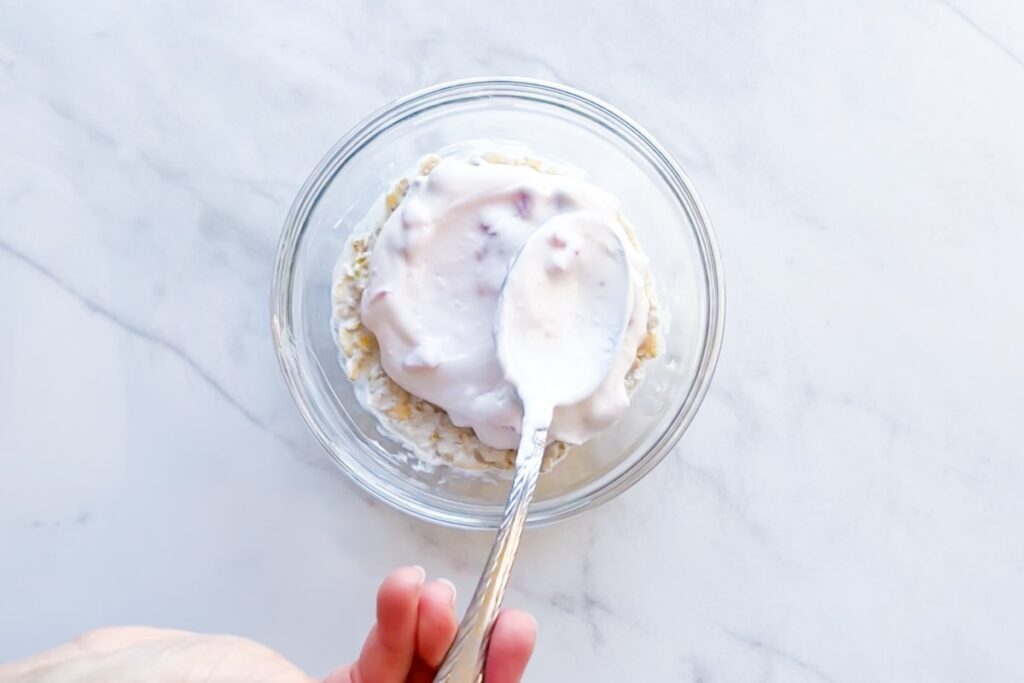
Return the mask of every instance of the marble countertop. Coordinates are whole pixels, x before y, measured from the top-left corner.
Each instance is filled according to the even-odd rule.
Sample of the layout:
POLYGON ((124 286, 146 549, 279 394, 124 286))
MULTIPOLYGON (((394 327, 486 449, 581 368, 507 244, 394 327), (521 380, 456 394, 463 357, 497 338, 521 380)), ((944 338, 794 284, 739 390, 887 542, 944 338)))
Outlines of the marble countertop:
POLYGON ((241 634, 266 642, 316 674, 353 657, 369 620, 374 586, 389 567, 412 562, 452 579, 468 597, 490 538, 420 524, 366 498, 331 466, 304 428, 279 375, 269 335, 268 293, 277 234, 296 190, 327 148, 369 110, 421 86, 469 75, 517 74, 565 82, 610 101, 647 126, 676 154, 700 190, 719 233, 729 292, 726 339, 718 372, 701 412, 675 452, 636 488, 594 513, 528 534, 507 601, 537 614, 541 637, 528 681, 972 681, 1024 679, 1024 452, 1019 434, 1024 395, 1024 4, 1008 0, 714 3, 575 2, 518 4, 329 2, 239 3, 6 3, 0 23, 0 581, 0 660, 27 654, 100 624, 141 623, 241 634))

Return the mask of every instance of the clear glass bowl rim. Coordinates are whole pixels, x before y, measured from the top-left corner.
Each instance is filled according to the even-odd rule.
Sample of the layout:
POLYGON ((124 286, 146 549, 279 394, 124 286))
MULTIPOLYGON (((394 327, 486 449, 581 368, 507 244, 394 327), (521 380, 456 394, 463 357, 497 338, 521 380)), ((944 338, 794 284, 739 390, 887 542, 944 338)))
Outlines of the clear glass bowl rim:
POLYGON ((303 419, 332 460, 356 484, 373 497, 413 517, 452 528, 486 530, 496 529, 501 517, 483 517, 436 509, 370 473, 332 441, 301 378, 293 329, 293 292, 298 248, 309 219, 322 193, 347 162, 378 136, 403 121, 442 106, 492 97, 514 98, 556 106, 584 117, 619 136, 643 156, 657 171, 691 220, 704 268, 708 312, 695 379, 669 426, 643 455, 607 485, 588 496, 539 513, 531 510, 527 525, 540 526, 567 519, 613 499, 644 477, 674 448, 693 419, 710 384, 720 354, 725 322, 725 287, 719 250, 709 217, 689 178, 665 149, 646 130, 612 106, 581 91, 555 83, 520 77, 481 77, 452 81, 434 85, 390 102, 362 120, 329 150, 302 186, 287 215, 278 245, 271 295, 271 326, 274 345, 286 385, 303 419))

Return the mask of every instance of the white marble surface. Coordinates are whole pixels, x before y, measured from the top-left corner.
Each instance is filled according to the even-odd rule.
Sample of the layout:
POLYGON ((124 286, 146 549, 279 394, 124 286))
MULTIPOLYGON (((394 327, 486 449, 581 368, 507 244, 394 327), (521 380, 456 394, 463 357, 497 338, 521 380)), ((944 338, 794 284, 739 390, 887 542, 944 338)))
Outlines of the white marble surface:
POLYGON ((316 673, 353 656, 367 624, 373 585, 394 564, 419 562, 469 592, 489 539, 419 524, 365 498, 330 466, 306 433, 279 377, 268 330, 268 288, 277 234, 294 193, 324 151, 366 112, 412 89, 455 77, 499 73, 551 78, 588 90, 633 114, 677 154, 701 191, 719 232, 730 296, 725 350, 706 404, 676 453, 635 489, 591 515, 529 534, 508 600, 537 614, 542 634, 529 681, 1003 681, 1024 679, 1024 455, 1020 435, 1024 386, 1024 4, 1013 0, 704 3, 470 2, 69 3, 11 1, 0 5, 0 582, 0 659, 23 655, 96 625, 131 622, 240 633, 265 641, 316 673))

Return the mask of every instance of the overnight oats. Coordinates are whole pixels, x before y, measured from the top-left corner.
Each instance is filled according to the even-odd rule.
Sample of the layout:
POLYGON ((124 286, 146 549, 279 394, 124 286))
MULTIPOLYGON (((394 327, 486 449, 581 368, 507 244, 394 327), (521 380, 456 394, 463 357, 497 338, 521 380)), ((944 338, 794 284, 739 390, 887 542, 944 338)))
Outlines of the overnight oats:
MULTIPOLYGON (((628 320, 606 378, 589 397, 554 411, 544 465, 546 471, 578 446, 613 426, 629 407, 631 393, 643 379, 644 363, 658 354, 658 308, 648 262, 617 198, 588 182, 579 170, 525 154, 497 151, 474 154, 427 156, 413 173, 397 182, 362 228, 349 239, 333 273, 332 322, 342 364, 363 406, 377 417, 385 429, 427 463, 443 463, 469 470, 513 468, 523 410, 515 389, 503 372, 495 340, 498 305, 506 275, 529 236, 542 227, 564 220, 603 222, 620 235, 628 268, 628 320)), ((557 252, 547 267, 554 273, 566 265, 558 259, 570 257, 574 246, 555 237, 557 252)), ((545 300, 530 302, 543 309, 545 300)))

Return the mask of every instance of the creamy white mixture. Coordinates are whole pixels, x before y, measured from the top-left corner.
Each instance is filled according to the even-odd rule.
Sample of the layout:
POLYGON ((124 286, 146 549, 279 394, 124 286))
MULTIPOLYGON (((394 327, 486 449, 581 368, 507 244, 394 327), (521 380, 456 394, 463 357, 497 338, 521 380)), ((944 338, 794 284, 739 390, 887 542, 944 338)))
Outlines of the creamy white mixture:
POLYGON ((555 409, 548 438, 570 444, 582 444, 616 422, 628 407, 627 377, 649 335, 648 264, 619 219, 619 200, 579 178, 542 173, 529 166, 444 159, 426 175, 413 180, 400 204, 383 225, 370 255, 368 279, 361 300, 361 321, 376 337, 383 369, 391 379, 409 393, 443 409, 456 427, 470 427, 484 444, 498 450, 516 447, 522 417, 519 399, 500 362, 495 335, 500 295, 508 270, 531 234, 542 229, 551 235, 528 257, 539 259, 535 277, 523 280, 515 323, 525 336, 535 335, 533 347, 546 355, 533 360, 541 372, 545 363, 577 363, 583 369, 599 361, 611 370, 591 393, 555 409), (604 315, 602 287, 625 291, 625 330, 598 344, 577 336, 605 328, 578 324, 581 316, 604 315), (587 226, 598 224, 614 235, 626 277, 610 277, 608 265, 599 268, 610 247, 589 241, 587 226))
POLYGON ((612 368, 618 363, 635 299, 626 247, 614 224, 595 212, 577 211, 552 217, 530 235, 511 266, 501 289, 495 335, 497 354, 506 380, 516 388, 523 415, 517 460, 531 456, 536 444, 546 445, 554 410, 605 393, 598 390, 608 384, 612 368))

